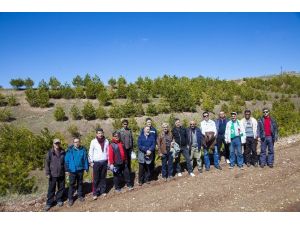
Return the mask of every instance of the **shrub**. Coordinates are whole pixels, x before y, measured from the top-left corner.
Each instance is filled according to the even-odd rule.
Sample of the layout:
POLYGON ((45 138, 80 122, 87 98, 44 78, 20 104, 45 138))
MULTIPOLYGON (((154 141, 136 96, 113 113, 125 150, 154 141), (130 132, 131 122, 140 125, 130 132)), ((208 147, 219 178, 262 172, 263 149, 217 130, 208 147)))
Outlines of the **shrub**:
POLYGON ((108 118, 106 110, 103 108, 105 107, 99 106, 96 111, 96 115, 98 119, 107 119, 108 118))
POLYGON ((86 102, 83 108, 82 113, 83 117, 87 120, 94 120, 96 117, 96 111, 94 107, 90 101, 89 101, 87 102, 86 102))
POLYGON ((7 104, 7 103, 6 99, 4 95, 0 93, 0 106, 6 106, 7 104))
POLYGON ((117 118, 119 119, 115 119, 112 124, 114 130, 118 130, 122 128, 122 126, 121 119, 117 118))
POLYGON ((75 98, 75 93, 74 89, 71 88, 70 85, 66 84, 66 85, 62 87, 61 91, 62 93, 62 97, 65 99, 71 99, 75 98))
POLYGON ((158 114, 158 110, 157 112, 156 105, 151 103, 147 106, 146 113, 146 115, 153 116, 159 115, 158 114))
POLYGON ((24 79, 24 84, 27 89, 32 88, 34 85, 34 81, 32 79, 28 78, 25 80, 24 79))
POLYGON ((109 102, 111 98, 107 90, 105 89, 103 90, 99 93, 97 97, 100 104, 105 106, 110 104, 109 103, 109 102))
POLYGON ((54 112, 54 116, 56 121, 63 121, 67 120, 66 115, 64 110, 61 106, 57 106, 54 112))
POLYGON ((80 120, 81 118, 80 110, 79 109, 76 105, 72 105, 71 110, 70 108, 70 113, 73 120, 80 120))
POLYGON ((84 92, 84 88, 80 86, 78 87, 76 87, 75 90, 75 98, 81 99, 85 99, 86 97, 84 92))
POLYGON ((16 79, 12 79, 10 80, 10 84, 13 88, 18 89, 20 89, 23 85, 24 87, 24 80, 20 78, 16 79))
POLYGON ((48 107, 49 105, 49 95, 48 91, 42 88, 37 90, 29 89, 25 91, 26 97, 26 99, 30 105, 30 106, 35 107, 48 107))
POLYGON ((113 105, 109 110, 109 116, 112 118, 122 118, 122 114, 123 116, 122 112, 121 107, 116 105, 113 105))
POLYGON ((5 108, 4 109, 0 109, 0 122, 9 122, 12 117, 12 114, 10 110, 5 108))
POLYGON ((49 90, 49 97, 51 98, 58 99, 62 98, 62 90, 49 90))
POLYGON ((15 95, 11 94, 12 95, 7 96, 7 102, 9 106, 17 106, 18 104, 17 99, 15 95))
POLYGON ((160 113, 164 113, 166 114, 171 112, 170 106, 169 103, 165 102, 160 102, 157 106, 157 112, 160 113))
POLYGON ((73 138, 77 137, 75 138, 77 138, 81 136, 80 132, 79 131, 77 126, 73 124, 72 124, 68 127, 68 131, 73 138))

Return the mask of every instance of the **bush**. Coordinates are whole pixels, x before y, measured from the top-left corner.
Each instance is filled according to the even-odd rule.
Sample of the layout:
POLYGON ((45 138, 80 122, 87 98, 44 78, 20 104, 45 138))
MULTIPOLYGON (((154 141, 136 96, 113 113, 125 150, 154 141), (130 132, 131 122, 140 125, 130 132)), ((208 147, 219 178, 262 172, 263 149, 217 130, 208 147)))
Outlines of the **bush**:
POLYGON ((119 119, 115 119, 112 124, 114 130, 118 130, 122 128, 122 124, 121 119, 117 118, 119 119))
POLYGON ((25 80, 24 79, 24 84, 27 89, 32 88, 34 85, 34 81, 32 79, 28 78, 25 80))
POLYGON ((66 84, 66 85, 62 87, 61 91, 62 93, 62 97, 65 99, 71 99, 75 98, 75 93, 74 89, 71 88, 70 85, 66 84))
POLYGON ((11 120, 12 116, 12 114, 10 110, 5 108, 4 109, 0 109, 0 122, 9 122, 11 120))
POLYGON ((4 95, 0 93, 0 106, 6 106, 7 104, 6 97, 4 95))
POLYGON ((86 102, 83 108, 82 113, 83 117, 87 120, 92 120, 96 119, 96 111, 94 107, 90 101, 89 101, 87 102, 86 102))
POLYGON ((171 110, 169 104, 170 103, 164 102, 160 102, 157 106, 157 112, 159 113, 163 113, 167 114, 171 112, 171 110))
POLYGON ((81 118, 80 110, 79 109, 76 105, 72 105, 71 110, 70 108, 70 113, 73 120, 80 120, 81 118))
POLYGON ((68 131, 73 138, 77 137, 75 138, 77 138, 81 136, 80 132, 79 131, 77 126, 73 124, 72 124, 68 127, 68 131))
POLYGON ((86 97, 84 92, 84 88, 80 86, 81 87, 76 87, 75 90, 75 98, 81 99, 85 99, 86 97))
POLYGON ((62 98, 62 90, 50 90, 49 93, 49 97, 51 98, 58 99, 62 98))
POLYGON ((151 103, 147 106, 146 113, 146 115, 153 116, 159 115, 158 114, 158 110, 157 112, 156 105, 151 103))
POLYGON ((99 106, 96 111, 96 117, 99 119, 103 119, 104 120, 108 118, 106 110, 103 108, 105 107, 99 106))
POLYGON ((107 90, 106 91, 105 89, 101 91, 98 95, 98 97, 97 97, 100 104, 105 106, 109 105, 109 102, 111 98, 107 90))
POLYGON ((23 85, 24 87, 24 80, 19 78, 17 79, 11 79, 10 84, 13 88, 18 89, 20 89, 23 85))
POLYGON ((67 120, 67 118, 64 110, 61 106, 57 106, 54 112, 54 116, 56 121, 63 121, 67 120))
POLYGON ((35 107, 48 107, 49 105, 49 95, 48 91, 43 88, 37 90, 29 89, 25 91, 26 97, 26 99, 30 105, 30 106, 35 107))

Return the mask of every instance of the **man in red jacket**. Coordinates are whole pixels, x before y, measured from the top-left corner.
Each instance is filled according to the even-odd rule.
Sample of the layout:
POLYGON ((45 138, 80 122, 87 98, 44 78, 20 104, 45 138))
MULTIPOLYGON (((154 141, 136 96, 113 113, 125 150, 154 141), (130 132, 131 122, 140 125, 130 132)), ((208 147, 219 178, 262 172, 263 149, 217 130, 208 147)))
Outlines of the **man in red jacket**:
POLYGON ((127 157, 123 147, 122 141, 121 143, 120 138, 120 133, 115 131, 113 134, 112 142, 109 146, 108 161, 110 169, 113 173, 114 177, 113 179, 116 193, 117 192, 121 192, 121 187, 122 178, 124 178, 126 183, 129 190, 130 190, 134 189, 130 183, 130 173, 127 164, 127 157))

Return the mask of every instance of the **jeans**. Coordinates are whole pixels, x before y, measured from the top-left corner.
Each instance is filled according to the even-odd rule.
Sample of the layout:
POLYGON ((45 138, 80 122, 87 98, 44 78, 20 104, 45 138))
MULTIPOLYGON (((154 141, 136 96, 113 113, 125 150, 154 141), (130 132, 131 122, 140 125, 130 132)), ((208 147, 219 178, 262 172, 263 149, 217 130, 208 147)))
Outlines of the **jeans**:
POLYGON ((75 189, 75 185, 77 182, 77 189, 78 197, 84 197, 83 192, 83 175, 84 171, 83 170, 73 173, 69 172, 69 186, 68 197, 69 201, 73 200, 73 196, 75 189))
POLYGON ((152 169, 151 164, 141 163, 139 163, 139 178, 138 176, 139 183, 149 182, 151 178, 152 173, 152 169))
POLYGON ((163 178, 172 177, 173 173, 173 156, 171 152, 166 153, 168 154, 163 154, 161 158, 162 162, 162 176, 163 178))
POLYGON ((60 177, 52 177, 52 175, 49 179, 48 191, 47 198, 47 205, 48 205, 52 206, 54 201, 55 192, 56 188, 56 184, 57 185, 56 200, 57 202, 61 202, 63 201, 63 197, 65 188, 65 178, 64 176, 60 177))
POLYGON ((192 168, 193 168, 193 159, 196 159, 197 165, 198 170, 201 170, 202 169, 202 165, 201 152, 198 148, 199 147, 191 147, 191 154, 190 156, 192 168))
POLYGON ((256 143, 256 139, 255 141, 254 137, 247 137, 246 140, 246 142, 244 146, 244 159, 246 164, 248 163, 252 164, 256 164, 257 162, 257 158, 256 143))
POLYGON ((236 162, 236 157, 237 159, 237 165, 240 167, 244 166, 243 165, 243 157, 241 143, 241 137, 236 137, 231 139, 230 148, 230 166, 234 166, 236 162))
POLYGON ((113 180, 115 188, 116 189, 121 189, 121 184, 123 177, 125 181, 127 185, 127 186, 131 186, 130 183, 130 175, 128 165, 125 165, 125 163, 121 165, 114 165, 114 167, 117 167, 119 172, 117 173, 113 172, 114 178, 113 176, 113 180))
MULTIPOLYGON (((217 145, 215 145, 214 152, 213 151, 214 165, 215 167, 219 167, 219 157, 217 145)), ((210 162, 208 149, 204 149, 204 158, 205 168, 208 169, 210 168, 210 162)))
POLYGON ((264 140, 261 141, 261 146, 260 161, 261 165, 265 165, 266 163, 266 150, 268 146, 268 151, 267 164, 269 165, 273 165, 274 161, 274 142, 271 136, 266 136, 264 140))
POLYGON ((225 138, 224 135, 218 135, 217 138, 217 143, 218 151, 220 159, 221 159, 222 156, 226 157, 225 158, 225 159, 229 159, 230 152, 229 151, 229 145, 225 142, 225 138), (222 152, 221 151, 222 143, 224 146, 224 148, 222 152))
POLYGON ((94 196, 98 196, 106 192, 106 184, 107 166, 108 162, 106 160, 104 161, 94 162, 93 169, 93 194, 94 196))
POLYGON ((176 157, 174 167, 176 168, 176 172, 179 173, 181 173, 180 159, 181 153, 182 153, 186 161, 188 173, 192 173, 193 171, 192 166, 190 161, 190 157, 188 149, 185 145, 184 147, 180 147, 180 151, 177 158, 176 157))

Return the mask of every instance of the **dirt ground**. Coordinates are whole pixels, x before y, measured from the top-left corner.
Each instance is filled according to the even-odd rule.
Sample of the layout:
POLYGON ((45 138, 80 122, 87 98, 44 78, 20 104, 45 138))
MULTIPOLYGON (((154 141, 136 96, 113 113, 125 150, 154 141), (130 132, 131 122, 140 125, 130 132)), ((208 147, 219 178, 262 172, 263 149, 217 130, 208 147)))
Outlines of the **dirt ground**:
MULTIPOLYGON (((196 177, 191 177, 185 172, 183 177, 177 177, 170 181, 165 182, 160 177, 155 181, 140 187, 136 185, 134 190, 130 191, 125 189, 120 193, 114 193, 113 189, 110 190, 106 197, 99 197, 97 201, 93 201, 91 193, 87 194, 85 202, 76 201, 72 207, 68 207, 67 204, 60 208, 55 205, 50 211, 54 212, 59 211, 95 211, 108 212, 123 211, 127 212, 140 211, 176 211, 188 212, 215 211, 235 212, 254 211, 289 211, 300 212, 300 150, 299 146, 300 142, 298 136, 297 140, 292 138, 286 139, 276 144, 275 149, 275 163, 274 168, 256 168, 252 166, 241 170, 236 167, 230 171, 223 158, 221 164, 224 170, 220 171, 211 167, 211 171, 200 174, 195 171, 196 177)), ((42 197, 35 201, 27 203, 21 203, 8 206, 2 205, 0 211, 43 211, 45 197, 42 197)))

